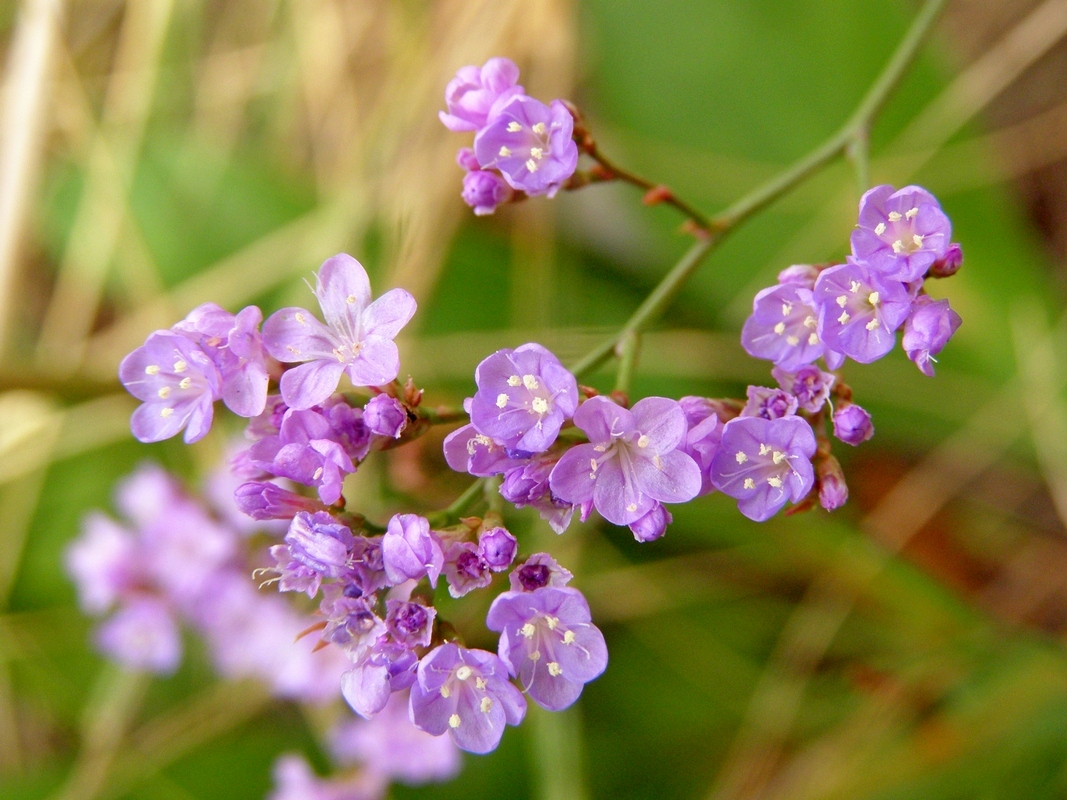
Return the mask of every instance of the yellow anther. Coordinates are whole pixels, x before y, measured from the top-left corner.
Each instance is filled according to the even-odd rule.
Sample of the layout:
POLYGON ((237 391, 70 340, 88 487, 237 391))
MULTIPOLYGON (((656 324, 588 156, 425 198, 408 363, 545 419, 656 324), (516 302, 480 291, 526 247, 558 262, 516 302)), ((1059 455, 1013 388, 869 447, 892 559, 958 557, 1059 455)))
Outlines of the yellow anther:
POLYGON ((518 375, 513 375, 508 378, 507 382, 509 386, 516 387, 522 382, 518 375))
POLYGON ((189 389, 192 384, 191 378, 187 377, 182 379, 179 383, 179 387, 184 390, 189 389))
POLYGON ((145 369, 145 373, 149 375, 157 375, 160 371, 160 367, 157 365, 148 365, 145 369))
POLYGON ((496 406, 501 409, 502 409, 508 404, 509 398, 507 394, 502 393, 497 396, 496 402, 496 406))
POLYGON ((916 247, 922 247, 923 243, 924 235, 914 234, 912 239, 916 247))
POLYGON ((785 328, 785 324, 782 322, 778 322, 774 327, 774 332, 778 335, 784 334, 785 328))
POLYGON ((746 478, 744 481, 743 488, 746 489, 755 489, 755 484, 752 478, 746 478))
POLYGON ((760 454, 761 456, 765 455, 773 449, 768 445, 761 443, 760 446, 760 454))
POLYGON ((458 728, 460 726, 461 722, 460 716, 454 712, 449 718, 448 722, 450 727, 454 729, 458 728))
POLYGON ((477 689, 483 690, 487 687, 487 682, 484 678, 478 677, 475 682, 477 689))
POLYGON ((791 313, 792 309, 792 304, 788 302, 784 302, 782 305, 782 315, 787 316, 791 313))
POLYGON ((554 677, 558 676, 562 674, 562 668, 558 662, 549 662, 547 666, 549 674, 554 677))
POLYGON ((546 133, 546 127, 543 122, 535 123, 532 129, 535 134, 542 136, 546 133))
POLYGON ((638 448, 646 448, 650 442, 650 438, 645 434, 641 434, 637 442, 638 448))
POLYGON ((532 400, 531 406, 533 411, 538 414, 545 414, 548 410, 548 404, 546 399, 539 397, 537 397, 532 400))
POLYGON ((544 155, 544 152, 542 148, 534 147, 530 149, 530 155, 535 159, 542 159, 544 155))
POLYGON ((508 147, 502 146, 499 151, 499 157, 507 158, 511 156, 512 152, 508 147))
POLYGON ((179 359, 174 363, 173 367, 173 371, 180 374, 185 371, 188 367, 187 362, 179 359))
POLYGON ((539 386, 539 383, 535 375, 527 374, 522 377, 522 384, 530 391, 536 390, 539 386))
POLYGON ((782 460, 786 457, 784 453, 779 451, 774 451, 772 455, 772 459, 774 464, 780 464, 782 460))
POLYGON ((567 630, 564 634, 563 639, 563 643, 567 645, 571 644, 575 641, 576 637, 575 633, 571 630, 567 630))
POLYGON ((164 418, 168 418, 174 413, 174 409, 170 407, 166 407, 160 410, 160 416, 164 418))
POLYGON ((509 132, 517 132, 521 130, 521 125, 516 121, 511 121, 507 126, 506 130, 509 132))
POLYGON ((846 295, 841 295, 836 298, 836 303, 840 306, 838 307, 844 308, 847 303, 848 299, 846 295))
POLYGON ((902 215, 898 212, 889 212, 888 219, 892 222, 896 222, 902 220, 902 215))
POLYGON ((817 333, 811 333, 808 338, 808 344, 813 346, 819 343, 819 338, 817 333))
POLYGON ((323 468, 319 466, 313 474, 313 480, 319 480, 323 473, 323 468))
POLYGON ((881 222, 876 225, 875 230, 876 235, 881 236, 885 232, 886 228, 886 224, 881 222))
POLYGON ((913 218, 917 215, 919 211, 917 207, 913 207, 905 213, 905 217, 909 220, 913 218))
POLYGON ((529 172, 533 173, 537 171, 538 167, 537 163, 531 158, 526 161, 526 166, 529 172))
POLYGON ((631 513, 635 512, 638 508, 637 504, 632 503, 626 506, 626 510, 631 513))
POLYGON ((860 282, 851 279, 850 283, 850 287, 849 291, 854 294, 858 292, 861 286, 860 282))
POLYGON ((867 323, 865 327, 868 331, 872 331, 878 328, 880 323, 877 319, 873 319, 867 323))
POLYGON ((898 239, 893 242, 892 246, 894 253, 898 254, 902 253, 904 249, 903 242, 898 239))
POLYGON ((848 323, 851 318, 849 314, 844 310, 837 319, 838 322, 843 325, 848 323))
POLYGON ((535 626, 531 623, 527 622, 520 628, 520 632, 523 637, 528 638, 532 638, 536 630, 535 626))
POLYGON ((349 304, 355 304, 357 300, 356 296, 352 295, 350 295, 346 297, 346 302, 349 304))
POLYGON ((779 488, 782 486, 782 482, 781 478, 774 476, 767 479, 768 484, 773 488, 779 488))
POLYGON ((449 698, 451 694, 451 690, 447 684, 440 687, 440 693, 443 698, 449 698))
POLYGON ((793 335, 789 335, 791 336, 786 337, 787 344, 790 346, 796 346, 799 342, 799 338, 793 335))
POLYGON ((879 292, 875 291, 870 293, 868 297, 868 302, 873 306, 877 306, 880 301, 880 296, 879 292))
POLYGON ((170 387, 164 386, 158 390, 157 395, 162 399, 166 399, 171 393, 170 387))
POLYGON ((736 460, 738 464, 742 464, 748 461, 748 456, 742 451, 738 451, 735 456, 735 460, 736 460))
POLYGON ((488 713, 492 706, 492 702, 490 697, 486 696, 481 699, 480 704, 480 710, 484 713, 488 713))
POLYGON ((810 315, 805 318, 803 323, 806 328, 813 329, 817 327, 817 320, 814 316, 810 315))

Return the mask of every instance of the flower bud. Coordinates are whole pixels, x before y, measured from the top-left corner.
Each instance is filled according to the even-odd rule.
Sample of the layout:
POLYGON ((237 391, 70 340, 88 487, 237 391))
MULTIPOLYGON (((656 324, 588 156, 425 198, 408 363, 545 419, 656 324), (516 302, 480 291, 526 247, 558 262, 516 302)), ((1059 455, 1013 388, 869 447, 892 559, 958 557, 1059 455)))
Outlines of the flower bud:
POLYGON ((834 435, 842 441, 853 446, 856 446, 869 439, 875 434, 870 414, 857 404, 850 404, 838 408, 833 417, 834 435))
POLYGON ((928 273, 930 277, 937 278, 945 278, 950 277, 960 270, 963 262, 963 255, 961 246, 957 243, 951 243, 946 250, 944 257, 933 264, 930 268, 928 273))
POLYGON ((407 426, 408 420, 407 412, 402 404, 394 398, 388 395, 382 394, 371 399, 364 408, 363 421, 372 433, 391 438, 398 438, 407 426))
POLYGON ((818 483, 819 503, 826 511, 831 511, 844 505, 848 498, 848 490, 843 471, 839 462, 833 455, 827 454, 817 458, 815 464, 818 483))
POLYGON ((444 556, 439 538, 430 529, 429 523, 425 518, 412 514, 394 515, 388 524, 387 531, 382 540, 381 549, 386 576, 391 584, 396 585, 410 579, 419 579, 427 575, 432 586, 436 586, 437 579, 443 567, 444 556))
POLYGON ((781 271, 778 276, 778 283, 798 285, 811 290, 819 274, 819 269, 812 265, 800 264, 802 265, 793 265, 781 271))
POLYGON ((234 493, 234 502, 242 512, 256 520, 292 519, 299 512, 322 512, 327 510, 322 503, 287 490, 269 482, 253 481, 239 485, 234 493))
POLYGON ((518 546, 516 538, 503 527, 495 527, 484 532, 479 536, 478 553, 492 571, 503 571, 509 567, 517 554, 518 546))
POLYGON ((473 209, 477 216, 493 214, 498 205, 508 202, 512 199, 514 192, 500 175, 494 172, 482 170, 475 170, 467 173, 463 180, 462 196, 465 203, 473 209))
POLYGON ((638 542, 647 542, 655 540, 663 536, 667 527, 673 520, 672 516, 663 505, 657 503, 655 507, 635 522, 631 523, 629 527, 638 542))

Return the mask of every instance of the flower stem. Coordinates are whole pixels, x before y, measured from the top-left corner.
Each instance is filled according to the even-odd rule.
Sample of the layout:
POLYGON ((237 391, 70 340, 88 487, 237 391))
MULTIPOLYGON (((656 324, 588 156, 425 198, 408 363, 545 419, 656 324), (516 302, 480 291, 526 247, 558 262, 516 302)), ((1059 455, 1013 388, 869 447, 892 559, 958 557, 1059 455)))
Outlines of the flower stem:
POLYGON ((447 508, 426 516, 433 528, 440 528, 457 523, 463 515, 467 513, 478 501, 486 499, 484 486, 486 479, 479 478, 475 481, 447 508))
MULTIPOLYGON (((864 144, 862 154, 857 151, 857 168, 866 184, 866 133, 875 117, 914 60, 923 41, 945 0, 926 0, 905 36, 850 118, 829 138, 793 164, 703 224, 704 217, 689 215, 704 232, 653 290, 613 338, 591 351, 572 366, 571 371, 578 377, 600 366, 614 354, 625 337, 638 333, 665 309, 708 252, 720 243, 726 234, 738 225, 766 207, 840 155, 862 137, 864 144)), ((606 163, 607 169, 618 169, 606 163)))
POLYGON ((640 334, 634 329, 622 336, 615 349, 616 353, 619 358, 619 367, 616 379, 615 390, 627 395, 630 393, 633 374, 635 370, 640 348, 640 334))

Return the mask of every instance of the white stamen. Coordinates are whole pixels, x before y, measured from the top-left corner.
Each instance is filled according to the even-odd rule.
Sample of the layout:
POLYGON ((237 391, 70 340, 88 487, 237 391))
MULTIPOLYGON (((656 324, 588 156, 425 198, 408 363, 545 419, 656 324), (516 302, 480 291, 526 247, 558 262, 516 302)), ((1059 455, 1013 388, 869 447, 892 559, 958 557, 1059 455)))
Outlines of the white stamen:
POLYGON ((646 448, 650 442, 650 438, 645 434, 641 434, 637 442, 638 448, 646 448))
POLYGON ((840 306, 838 307, 844 308, 847 303, 848 299, 846 295, 841 295, 836 298, 836 303, 840 306))
POLYGON ((517 387, 522 381, 518 375, 513 375, 508 378, 507 382, 509 386, 513 387, 517 387))
POLYGON ((876 225, 875 230, 876 235, 881 236, 885 232, 886 228, 886 224, 881 222, 876 225))
POLYGON ((796 346, 799 342, 799 338, 793 335, 789 335, 791 336, 786 337, 787 344, 791 346, 796 346))
POLYGON ((755 489, 755 484, 752 478, 747 478, 744 480, 743 489, 755 489))
POLYGON ((916 216, 918 212, 918 207, 914 207, 905 212, 905 217, 910 220, 916 216))
POLYGON ((539 160, 543 158, 544 152, 542 148, 532 147, 530 150, 530 155, 534 158, 539 160))
POLYGON ((157 365, 148 365, 145 369, 145 373, 149 375, 154 375, 160 373, 160 367, 157 365))
POLYGON ((544 414, 548 411, 548 402, 543 398, 537 397, 533 399, 531 405, 532 409, 535 413, 544 414))
POLYGON ((525 166, 527 167, 528 171, 532 173, 537 171, 538 167, 537 163, 531 158, 527 160, 525 166))
POLYGON ((179 360, 174 363, 173 367, 173 371, 180 374, 185 371, 188 367, 187 361, 179 360))
POLYGON ((355 304, 357 299, 355 295, 350 295, 346 297, 346 302, 349 304, 355 304))
POLYGON ((766 480, 770 486, 774 488, 779 488, 782 486, 782 482, 781 478, 772 476, 766 480))
POLYGON ((475 680, 477 689, 482 690, 486 689, 487 682, 483 677, 479 677, 475 680))
POLYGON ((819 343, 819 336, 815 333, 811 333, 808 338, 808 344, 813 346, 819 343))
POLYGON ((875 291, 871 292, 868 298, 868 302, 873 306, 877 306, 880 301, 880 296, 879 292, 875 291))
POLYGON ((792 309, 792 304, 788 302, 784 302, 782 305, 782 315, 787 316, 791 313, 792 309))
POLYGON ((768 445, 761 443, 760 446, 760 454, 761 456, 765 455, 773 449, 768 445))
POLYGON ((860 282, 854 280, 850 280, 850 287, 849 291, 854 294, 858 292, 861 285, 860 282))
POLYGON ((520 629, 520 634, 526 638, 532 638, 535 632, 535 626, 531 623, 527 622, 520 629))
POLYGON ((536 390, 539 386, 536 376, 529 374, 525 374, 522 379, 523 385, 530 391, 536 390))
POLYGON ((635 512, 637 510, 638 506, 632 503, 626 506, 626 510, 631 513, 635 512))
POLYGON ((742 464, 748 461, 748 456, 742 451, 738 451, 735 456, 735 460, 736 460, 738 464, 742 464))
POLYGON ((896 222, 902 220, 902 215, 898 212, 888 212, 888 219, 892 222, 896 222))
POLYGON ((912 239, 916 247, 922 247, 923 243, 924 235, 914 234, 912 239))
POLYGON ((508 394, 502 393, 497 396, 496 402, 496 407, 503 409, 507 404, 509 399, 508 394))
POLYGON ((838 322, 843 325, 848 323, 851 318, 849 314, 844 310, 841 315, 837 319, 838 322))
POLYGON ((450 727, 454 729, 458 728, 460 726, 461 722, 460 716, 454 712, 449 718, 448 722, 450 727))
POLYGON ((880 323, 877 319, 873 319, 867 323, 865 327, 868 331, 872 331, 878 328, 880 323))
POLYGON ((451 691, 447 684, 442 686, 440 689, 440 693, 442 697, 446 699, 450 697, 451 691))
POLYGON ((785 324, 782 322, 778 322, 773 329, 776 334, 780 335, 784 334, 785 328, 785 324))
POLYGON ((504 158, 511 157, 512 151, 507 146, 502 146, 499 151, 499 156, 504 158))
POLYGON ((174 409, 169 407, 164 407, 166 408, 161 409, 160 413, 161 417, 166 418, 170 417, 174 413, 174 409))
POLYGON ((323 473, 323 468, 319 466, 316 470, 313 475, 313 480, 319 480, 323 473))
POLYGON ((458 680, 465 681, 469 679, 473 673, 472 669, 468 665, 463 665, 457 669, 455 675, 458 680))
POLYGON ((192 384, 191 378, 187 377, 182 379, 179 383, 179 388, 185 390, 190 388, 192 384))
POLYGON ((813 329, 817 327, 817 320, 814 316, 810 315, 805 318, 803 323, 806 328, 813 329))
POLYGON ((902 241, 898 239, 893 242, 892 246, 894 253, 899 254, 903 252, 904 248, 902 241))
POLYGON ((542 136, 546 133, 546 128, 544 122, 535 123, 532 129, 535 134, 542 136))
POLYGON ((557 627, 559 623, 559 619, 551 616, 546 616, 545 619, 546 626, 551 630, 553 630, 557 627))
POLYGON ((521 125, 516 121, 511 121, 507 126, 506 130, 509 132, 517 132, 521 130, 521 125))
POLYGON ((772 455, 772 460, 775 465, 780 464, 782 460, 786 457, 784 453, 779 451, 775 451, 772 455))
POLYGON ((547 666, 548 667, 548 671, 551 676, 556 677, 562 674, 562 668, 558 662, 549 662, 547 666))
POLYGON ((576 638, 575 632, 571 630, 567 630, 564 634, 563 639, 563 643, 568 645, 573 643, 576 638))
POLYGON ((492 701, 489 696, 484 696, 481 700, 479 705, 480 709, 483 713, 489 713, 492 706, 492 701))
POLYGON ((157 395, 162 399, 166 399, 170 395, 171 391, 170 387, 164 386, 158 390, 157 395))

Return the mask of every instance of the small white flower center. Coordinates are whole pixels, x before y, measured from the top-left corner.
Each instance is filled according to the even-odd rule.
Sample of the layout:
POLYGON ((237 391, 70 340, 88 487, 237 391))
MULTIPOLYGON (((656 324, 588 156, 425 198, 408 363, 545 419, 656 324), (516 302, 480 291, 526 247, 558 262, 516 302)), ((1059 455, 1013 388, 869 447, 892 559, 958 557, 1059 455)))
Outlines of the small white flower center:
POLYGON ((546 399, 539 397, 535 397, 530 405, 535 413, 543 415, 548 412, 548 404, 546 399))
POLYGON ((457 679, 461 681, 465 681, 469 679, 472 675, 472 671, 469 666, 463 665, 457 669, 455 675, 457 679))

